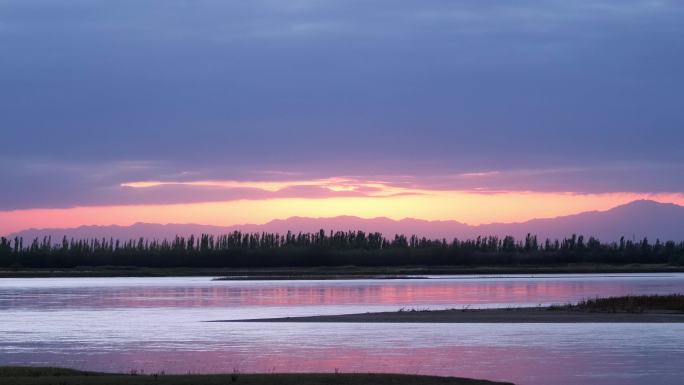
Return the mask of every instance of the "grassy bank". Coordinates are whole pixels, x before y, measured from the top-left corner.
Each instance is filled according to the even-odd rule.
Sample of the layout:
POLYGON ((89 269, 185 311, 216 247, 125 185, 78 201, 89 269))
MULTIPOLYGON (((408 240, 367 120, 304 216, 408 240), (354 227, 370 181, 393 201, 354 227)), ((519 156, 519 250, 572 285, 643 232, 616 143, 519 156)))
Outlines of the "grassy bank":
POLYGON ((217 322, 339 322, 354 323, 679 323, 684 322, 684 295, 672 294, 673 295, 633 296, 591 299, 575 304, 560 305, 545 307, 500 308, 490 309, 408 310, 393 312, 359 313, 353 314, 292 317, 222 321, 217 322))
POLYGON ((61 269, 0 268, 0 278, 59 277, 148 277, 193 276, 225 277, 225 279, 321 279, 393 278, 417 275, 524 274, 589 273, 643 273, 666 272, 684 272, 684 266, 675 266, 664 264, 624 264, 620 265, 604 264, 567 264, 537 266, 533 265, 517 266, 428 266, 370 267, 344 266, 334 267, 263 268, 152 268, 130 267, 88 267, 61 269))
POLYGON ((299 374, 247 374, 237 373, 210 375, 174 375, 152 374, 142 375, 93 373, 59 368, 21 367, 0 367, 0 383, 7 385, 131 385, 222 385, 230 384, 261 385, 439 385, 493 385, 506 383, 450 377, 423 376, 390 374, 319 374, 315 373, 299 374))
POLYGON ((587 299, 575 304, 571 304, 551 306, 548 310, 559 311, 594 312, 625 313, 664 312, 675 312, 684 313, 684 295, 680 294, 673 294, 669 295, 655 295, 614 297, 587 299))

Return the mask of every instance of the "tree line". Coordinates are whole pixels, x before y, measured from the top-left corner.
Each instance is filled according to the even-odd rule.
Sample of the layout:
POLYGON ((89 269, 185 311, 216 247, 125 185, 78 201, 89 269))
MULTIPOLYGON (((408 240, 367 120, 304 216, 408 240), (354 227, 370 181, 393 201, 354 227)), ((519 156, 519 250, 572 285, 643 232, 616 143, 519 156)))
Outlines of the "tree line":
POLYGON ((489 236, 463 240, 430 239, 425 237, 398 235, 388 239, 378 232, 349 231, 327 232, 321 230, 315 233, 244 233, 239 231, 219 236, 207 234, 185 237, 177 236, 171 240, 140 239, 123 241, 115 239, 63 239, 56 241, 47 237, 26 242, 21 238, 0 238, 0 267, 63 268, 82 266, 189 267, 282 267, 355 265, 362 266, 439 265, 483 266, 512 265, 548 265, 574 263, 667 263, 684 265, 684 242, 621 239, 617 242, 604 243, 595 238, 575 235, 559 240, 546 239, 542 242, 530 234, 519 240, 511 236, 489 236))

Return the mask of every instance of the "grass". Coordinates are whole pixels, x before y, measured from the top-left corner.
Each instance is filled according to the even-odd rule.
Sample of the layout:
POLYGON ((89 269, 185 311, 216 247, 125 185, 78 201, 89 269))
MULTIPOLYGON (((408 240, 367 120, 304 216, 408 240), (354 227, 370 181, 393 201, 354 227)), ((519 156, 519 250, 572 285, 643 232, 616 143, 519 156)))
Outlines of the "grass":
POLYGON ((65 368, 51 367, 36 367, 14 366, 0 366, 0 378, 5 377, 49 377, 72 376, 85 376, 96 375, 96 373, 88 372, 65 368))
POLYGON ((556 305, 549 307, 550 310, 564 310, 590 312, 611 312, 642 313, 648 311, 659 311, 684 312, 684 294, 670 294, 668 295, 655 295, 629 296, 598 298, 583 300, 576 304, 556 305))
POLYGON ((227 385, 231 384, 258 385, 478 385, 513 384, 451 377, 421 376, 415 375, 357 373, 353 374, 341 373, 322 374, 318 373, 264 374, 244 374, 236 372, 225 374, 208 375, 114 374, 87 372, 68 369, 45 367, 0 367, 0 382, 4 385, 133 385, 227 385))

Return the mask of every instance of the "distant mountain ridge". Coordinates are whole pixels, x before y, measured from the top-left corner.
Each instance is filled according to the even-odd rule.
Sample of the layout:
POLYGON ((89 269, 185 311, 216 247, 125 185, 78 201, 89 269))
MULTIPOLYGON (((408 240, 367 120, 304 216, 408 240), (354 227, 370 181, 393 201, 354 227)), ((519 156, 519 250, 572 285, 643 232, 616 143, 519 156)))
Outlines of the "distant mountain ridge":
POLYGON ((639 239, 643 238, 680 241, 684 240, 684 206, 645 200, 639 200, 604 211, 590 211, 572 215, 532 220, 516 223, 496 223, 473 226, 456 221, 432 221, 409 218, 398 220, 382 217, 366 219, 352 216, 341 216, 326 218, 291 217, 287 219, 277 219, 261 225, 250 224, 230 226, 220 226, 189 224, 162 224, 138 223, 128 226, 85 226, 67 229, 29 229, 8 235, 12 237, 20 236, 25 239, 42 238, 50 235, 55 241, 65 236, 72 238, 110 238, 126 240, 142 237, 152 239, 173 239, 176 235, 187 236, 194 234, 224 234, 233 231, 283 233, 288 231, 297 232, 338 231, 359 230, 369 232, 380 232, 390 238, 395 234, 418 235, 430 238, 463 239, 490 235, 523 237, 528 233, 535 234, 540 238, 560 239, 575 234, 594 236, 604 241, 615 241, 621 237, 639 239))

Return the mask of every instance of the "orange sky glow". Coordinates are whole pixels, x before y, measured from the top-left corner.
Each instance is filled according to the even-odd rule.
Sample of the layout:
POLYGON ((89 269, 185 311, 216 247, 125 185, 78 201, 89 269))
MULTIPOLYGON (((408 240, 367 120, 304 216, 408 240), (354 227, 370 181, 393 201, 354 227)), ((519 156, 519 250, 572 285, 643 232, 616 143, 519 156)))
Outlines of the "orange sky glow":
POLYGON ((27 228, 76 227, 83 225, 128 225, 138 222, 163 223, 192 223, 216 225, 257 224, 293 216, 316 217, 327 217, 347 215, 369 218, 382 216, 397 219, 409 217, 431 220, 456 220, 472 225, 495 222, 517 222, 537 218, 558 216, 593 210, 605 210, 638 199, 647 199, 684 205, 684 194, 611 193, 599 194, 521 192, 507 192, 487 193, 468 191, 444 191, 410 190, 421 193, 402 195, 382 195, 316 198, 280 198, 255 200, 245 199, 219 202, 149 205, 96 206, 52 209, 34 209, 7 211, 0 211, 0 234, 7 234, 27 228))

